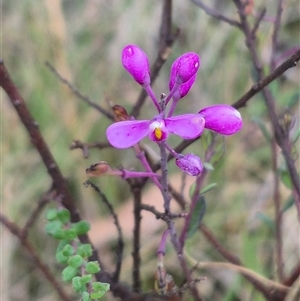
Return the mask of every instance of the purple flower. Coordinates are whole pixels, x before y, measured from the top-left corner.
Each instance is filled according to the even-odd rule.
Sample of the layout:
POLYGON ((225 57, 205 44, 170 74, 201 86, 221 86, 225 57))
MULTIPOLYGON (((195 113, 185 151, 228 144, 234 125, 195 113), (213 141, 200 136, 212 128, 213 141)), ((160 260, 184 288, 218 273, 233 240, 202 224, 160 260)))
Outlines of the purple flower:
POLYGON ((140 85, 149 85, 150 83, 150 69, 148 60, 147 56, 142 49, 135 45, 128 45, 123 49, 122 54, 122 63, 124 67, 133 77, 140 85))
POLYGON ((179 154, 176 158, 175 162, 178 167, 187 174, 191 176, 197 176, 202 173, 203 169, 203 165, 199 157, 193 154, 187 154, 185 155, 179 154))
POLYGON ((185 114, 167 118, 163 118, 159 115, 150 120, 133 120, 116 122, 108 127, 106 133, 108 140, 112 146, 122 149, 128 148, 134 145, 147 136, 154 142, 160 142, 165 141, 170 133, 178 135, 185 139, 192 139, 200 136, 204 128, 204 118, 198 114, 185 114))
POLYGON ((204 108, 200 110, 198 114, 205 119, 205 128, 212 130, 220 134, 225 135, 231 135, 237 132, 242 128, 243 122, 240 113, 236 109, 229 105, 223 104, 215 105, 204 108))
MULTIPOLYGON (((193 139, 199 137, 205 128, 212 130, 223 135, 231 135, 240 130, 243 124, 241 116, 239 112, 231 106, 223 104, 210 106, 202 109, 196 114, 185 114, 177 116, 172 116, 178 101, 186 95, 196 80, 197 72, 200 67, 200 57, 195 53, 189 52, 182 55, 174 61, 171 67, 169 84, 170 94, 164 98, 165 105, 161 106, 152 89, 150 83, 150 71, 148 59, 144 51, 135 45, 127 45, 122 52, 122 63, 124 67, 132 76, 146 91, 152 100, 157 109, 159 114, 150 120, 132 120, 125 110, 120 106, 115 106, 114 111, 116 116, 116 120, 122 120, 109 126, 106 131, 107 138, 111 145, 116 148, 125 149, 133 146, 147 136, 151 140, 158 143, 166 141, 170 134, 175 134, 185 139, 193 139), (172 98, 172 104, 167 114, 165 107, 172 98)), ((203 169, 203 164, 198 156, 191 154, 184 155, 176 153, 166 142, 166 147, 176 158, 176 165, 187 174, 194 176, 199 175, 203 169)))

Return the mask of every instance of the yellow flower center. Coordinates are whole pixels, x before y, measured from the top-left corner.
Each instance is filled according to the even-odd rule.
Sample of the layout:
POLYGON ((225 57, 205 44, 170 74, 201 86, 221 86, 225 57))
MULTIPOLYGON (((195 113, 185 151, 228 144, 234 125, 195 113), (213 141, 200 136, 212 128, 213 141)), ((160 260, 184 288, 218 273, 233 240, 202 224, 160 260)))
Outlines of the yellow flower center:
POLYGON ((158 141, 161 140, 162 136, 162 132, 160 128, 155 128, 154 133, 155 137, 158 141))

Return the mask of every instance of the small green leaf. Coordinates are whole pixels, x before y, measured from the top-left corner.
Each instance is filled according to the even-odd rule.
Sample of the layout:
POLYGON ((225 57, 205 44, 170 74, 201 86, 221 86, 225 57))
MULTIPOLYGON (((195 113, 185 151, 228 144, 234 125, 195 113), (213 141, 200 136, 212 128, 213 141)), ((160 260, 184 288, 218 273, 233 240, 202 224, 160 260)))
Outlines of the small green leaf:
POLYGON ((282 212, 284 212, 291 208, 295 203, 295 198, 291 195, 286 201, 283 205, 282 210, 282 212))
POLYGON ((68 244, 64 246, 62 250, 62 252, 64 256, 68 256, 68 257, 74 254, 75 252, 74 247, 70 244, 68 244))
POLYGON ((83 263, 83 258, 79 255, 74 255, 70 257, 68 261, 68 265, 73 267, 76 268, 80 267, 83 263))
MULTIPOLYGON (((213 183, 209 184, 202 189, 201 189, 199 194, 201 194, 201 195, 206 193, 211 190, 218 185, 216 184, 218 183, 213 183)), ((195 191, 196 183, 194 182, 190 187, 189 191, 189 195, 192 200, 194 192, 195 191)))
POLYGON ((86 272, 92 274, 94 274, 100 271, 99 263, 96 261, 90 261, 92 262, 88 262, 85 267, 86 268, 86 272))
POLYGON ((110 287, 110 284, 106 283, 98 282, 93 282, 92 285, 93 290, 96 291, 101 291, 103 290, 108 291, 110 287))
POLYGON ((74 276, 76 277, 73 277, 72 281, 72 285, 75 291, 77 292, 81 291, 84 285, 81 280, 82 277, 78 276, 74 276))
POLYGON ((92 248, 90 244, 82 244, 78 246, 77 253, 78 254, 82 256, 84 258, 88 257, 92 255, 92 248))
POLYGON ((200 194, 204 194, 213 189, 213 188, 217 186, 217 183, 213 183, 209 184, 203 188, 200 192, 200 194))
POLYGON ((70 213, 68 209, 64 208, 60 210, 57 213, 57 218, 64 224, 68 223, 69 221, 70 223, 70 213))
POLYGON ((97 300, 103 296, 106 292, 107 291, 100 291, 98 292, 92 292, 90 295, 91 299, 93 300, 97 300))
POLYGON ((286 170, 281 170, 280 173, 280 178, 282 182, 287 188, 292 189, 293 186, 292 183, 289 172, 286 170))
POLYGON ((65 231, 65 238, 70 240, 74 240, 77 236, 77 234, 76 230, 72 227, 73 228, 67 229, 65 231))
POLYGON ((68 261, 69 257, 64 255, 62 251, 60 250, 61 251, 57 251, 55 257, 56 255, 56 259, 59 263, 66 264, 68 261))
POLYGON ((65 237, 65 233, 62 227, 62 223, 58 220, 53 220, 55 221, 51 221, 46 224, 45 229, 46 233, 57 239, 64 239, 65 237))
POLYGON ((90 274, 86 274, 82 276, 81 279, 82 284, 86 284, 90 282, 92 278, 92 275, 90 274))
POLYGON ((64 269, 63 269, 62 273, 62 277, 63 281, 68 282, 72 280, 76 275, 77 277, 78 272, 78 268, 70 267, 72 266, 68 266, 64 269))
POLYGON ((94 282, 92 285, 93 291, 90 296, 91 296, 92 299, 98 299, 102 297, 110 288, 110 285, 108 283, 94 282))
POLYGON ((79 235, 86 234, 90 229, 90 225, 87 221, 83 220, 82 220, 78 222, 73 224, 73 228, 76 232, 78 236, 79 235))
POLYGON ((266 127, 266 123, 261 119, 257 117, 253 117, 252 119, 254 123, 256 123, 260 129, 264 136, 267 142, 271 141, 271 135, 267 129, 266 127))
POLYGON ((213 171, 214 169, 213 165, 207 162, 204 162, 203 165, 206 170, 213 171))
POLYGON ((50 221, 46 224, 45 229, 46 233, 50 235, 54 235, 52 234, 55 233, 58 229, 62 229, 62 224, 61 222, 57 220, 52 220, 54 221, 50 221))
POLYGON ((65 246, 71 243, 70 242, 69 240, 61 240, 57 248, 57 251, 62 251, 65 246))
POLYGON ((46 218, 48 221, 52 221, 56 219, 57 217, 57 210, 55 208, 51 208, 47 210, 46 213, 46 218))
POLYGON ((83 292, 81 293, 82 299, 80 300, 85 301, 91 301, 91 300, 90 296, 88 292, 83 292))
POLYGON ((203 218, 206 210, 206 202, 204 196, 201 195, 197 201, 197 202, 193 211, 187 233, 187 238, 191 238, 195 233, 198 229, 203 218))
POLYGON ((265 225, 273 231, 275 231, 275 225, 273 220, 269 217, 263 213, 261 212, 257 212, 255 216, 265 225))

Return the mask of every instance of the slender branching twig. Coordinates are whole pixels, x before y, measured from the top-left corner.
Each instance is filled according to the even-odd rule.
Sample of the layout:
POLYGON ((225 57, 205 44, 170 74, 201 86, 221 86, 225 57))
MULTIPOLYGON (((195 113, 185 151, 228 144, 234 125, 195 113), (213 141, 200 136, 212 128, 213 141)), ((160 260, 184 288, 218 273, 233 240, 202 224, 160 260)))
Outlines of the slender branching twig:
POLYGON ((115 271, 113 275, 113 281, 116 282, 119 280, 123 258, 123 252, 124 246, 123 235, 121 225, 120 225, 118 216, 115 211, 112 204, 110 203, 105 194, 103 194, 99 187, 92 182, 88 180, 84 183, 86 186, 90 185, 98 194, 101 198, 103 202, 107 207, 109 211, 113 218, 118 234, 118 247, 116 252, 117 256, 117 262, 115 271))
POLYGON ((28 236, 28 233, 31 227, 32 227, 47 203, 50 202, 53 197, 54 197, 55 193, 51 188, 50 191, 46 193, 36 202, 36 206, 34 210, 31 214, 29 218, 27 219, 26 223, 22 229, 22 235, 24 238, 28 236))
POLYGON ((105 116, 109 119, 113 120, 113 115, 108 111, 102 107, 97 104, 96 102, 92 101, 89 97, 84 95, 73 85, 66 79, 56 70, 54 66, 53 66, 48 62, 46 62, 46 66, 48 67, 50 71, 52 71, 57 78, 63 83, 68 86, 68 87, 77 97, 85 102, 105 116))
POLYGON ((6 217, 0 213, 0 222, 14 235, 18 238, 20 242, 22 247, 28 252, 37 268, 41 271, 46 279, 47 279, 59 296, 61 300, 66 301, 71 301, 73 300, 65 291, 62 286, 53 274, 49 268, 47 264, 44 263, 30 242, 29 242, 24 234, 24 230, 21 230, 16 224, 12 222, 6 217))
POLYGON ((71 145, 70 148, 72 150, 77 149, 81 149, 83 153, 84 158, 88 158, 89 154, 89 149, 94 148, 102 149, 111 147, 111 145, 107 142, 102 142, 86 143, 82 142, 79 140, 74 140, 71 145))
POLYGON ((198 6, 207 14, 228 24, 239 28, 241 27, 241 24, 237 21, 231 19, 223 15, 214 9, 209 7, 199 0, 192 0, 192 2, 193 2, 198 6))

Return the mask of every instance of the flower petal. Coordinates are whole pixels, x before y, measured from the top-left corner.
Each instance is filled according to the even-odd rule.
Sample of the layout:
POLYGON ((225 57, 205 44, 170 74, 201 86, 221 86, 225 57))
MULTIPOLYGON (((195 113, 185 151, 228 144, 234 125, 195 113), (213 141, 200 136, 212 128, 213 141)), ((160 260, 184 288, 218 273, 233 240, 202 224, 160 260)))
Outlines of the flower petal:
POLYGON ((185 139, 192 139, 197 137, 200 136, 204 128, 205 121, 203 117, 197 114, 183 114, 185 115, 180 115, 168 118, 165 119, 165 125, 169 132, 180 136, 185 139))
POLYGON ((204 117, 205 121, 205 127, 218 133, 225 135, 232 135, 238 131, 242 128, 243 122, 240 113, 236 109, 229 105, 222 104, 220 105, 215 105, 204 108, 199 111, 199 115, 204 117))
POLYGON ((122 63, 124 67, 133 77, 140 85, 149 84, 150 84, 150 71, 149 62, 147 56, 143 50, 137 46, 135 45, 128 45, 123 49, 122 54, 122 63))
POLYGON ((183 155, 179 154, 176 159, 175 162, 178 167, 183 171, 189 175, 192 176, 198 176, 203 170, 203 165, 199 157, 193 154, 189 154, 183 155))
POLYGON ((137 143, 145 137, 148 133, 148 128, 151 121, 145 120, 133 120, 131 121, 123 121, 117 122, 109 126, 106 131, 106 135, 108 140, 110 144, 116 148, 124 149, 132 146, 137 143))

